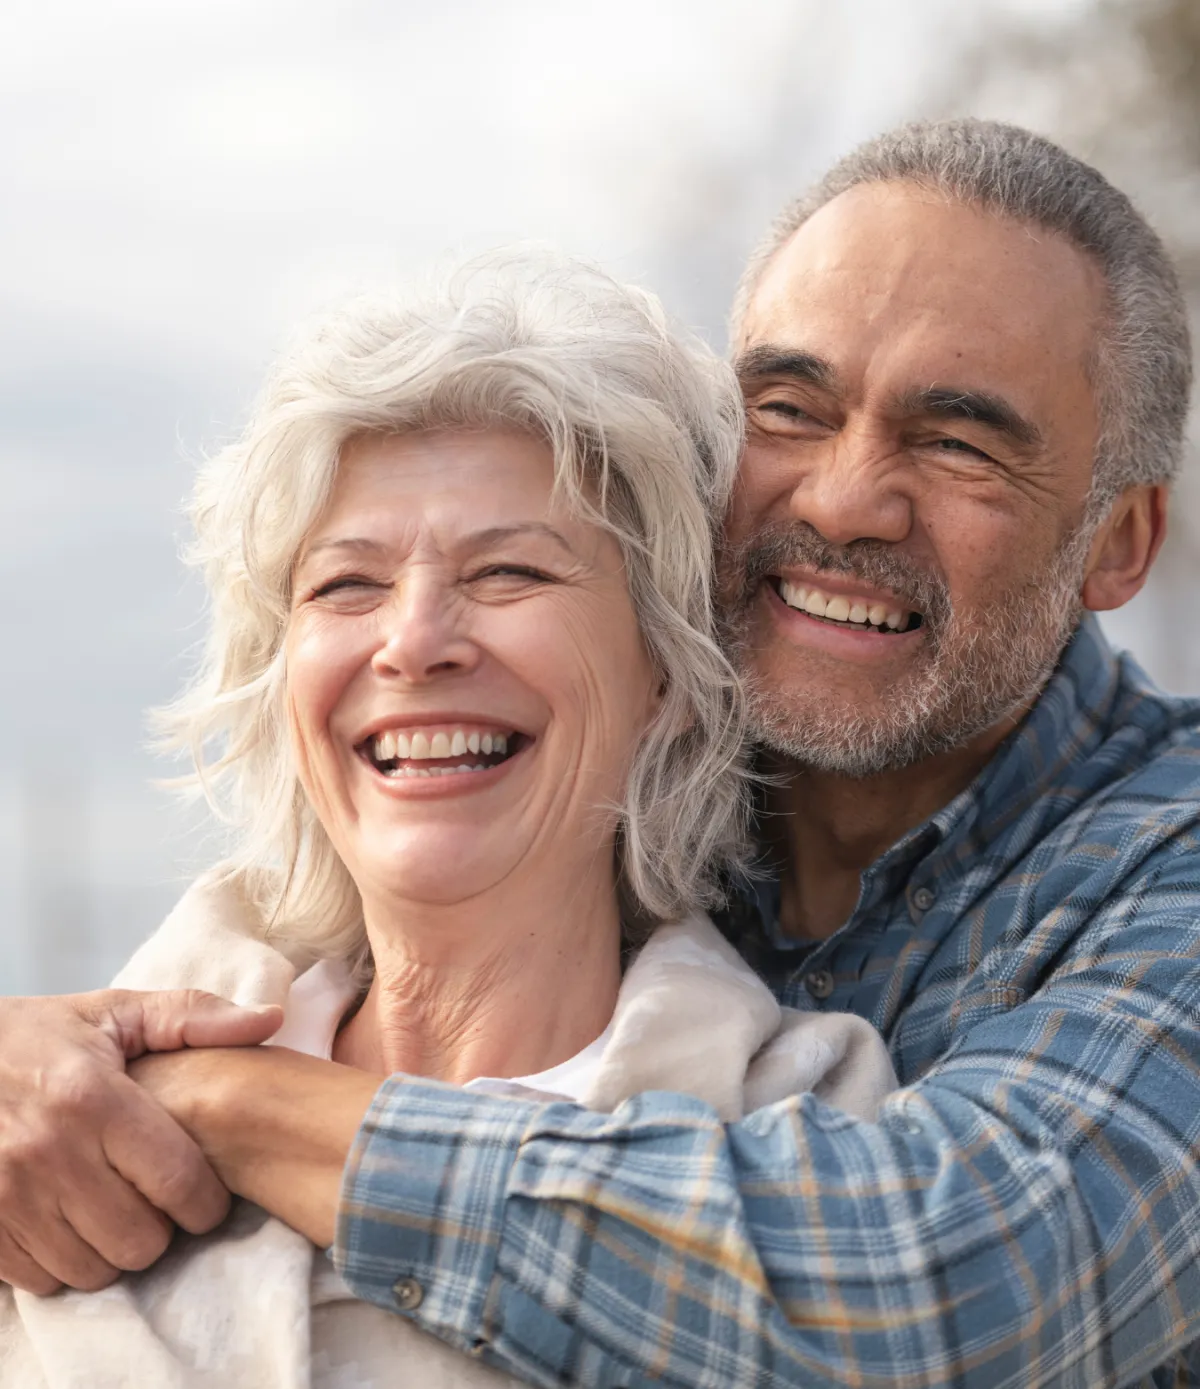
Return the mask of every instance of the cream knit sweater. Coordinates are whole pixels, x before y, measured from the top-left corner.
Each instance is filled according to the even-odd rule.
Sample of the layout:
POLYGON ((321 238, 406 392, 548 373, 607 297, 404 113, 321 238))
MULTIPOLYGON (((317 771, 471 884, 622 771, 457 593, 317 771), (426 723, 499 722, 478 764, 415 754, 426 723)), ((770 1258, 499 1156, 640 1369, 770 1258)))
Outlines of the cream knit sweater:
MULTIPOLYGON (((95 1295, 67 1291, 44 1300, 0 1286, 0 1386, 4 1389, 373 1389, 377 1386, 448 1389, 514 1384, 513 1380, 440 1343, 400 1316, 354 1299, 322 1251, 256 1206, 238 1201, 228 1221, 207 1237, 178 1236, 160 1263, 95 1295)), ((768 1103, 808 1090, 851 1114, 870 1119, 896 1080, 882 1039, 861 1018, 784 1011, 707 918, 697 916, 656 930, 625 973, 606 1046, 588 1092, 575 1098, 590 1108, 609 1112, 629 1097, 652 1088, 687 1093, 707 1101, 726 1122, 768 1103)), ((242 1002, 285 1003, 293 976, 310 962, 287 958, 263 941, 252 909, 228 887, 202 878, 121 974, 118 985, 136 988, 199 987, 242 1002)))

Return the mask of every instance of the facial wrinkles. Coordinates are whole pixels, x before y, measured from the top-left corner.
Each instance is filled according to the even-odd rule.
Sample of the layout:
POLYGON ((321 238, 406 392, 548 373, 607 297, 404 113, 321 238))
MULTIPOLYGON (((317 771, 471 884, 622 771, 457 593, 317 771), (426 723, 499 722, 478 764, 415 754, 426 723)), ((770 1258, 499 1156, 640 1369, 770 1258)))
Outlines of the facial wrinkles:
POLYGON ((844 546, 832 545, 807 523, 773 525, 721 559, 725 581, 722 627, 727 646, 747 680, 753 732, 763 744, 804 765, 857 778, 875 775, 962 745, 1028 704, 1045 683, 1079 619, 1082 576, 1091 537, 1089 528, 1079 528, 1062 543, 1045 566, 975 608, 955 607, 945 578, 880 540, 861 539, 844 546), (892 680, 882 698, 839 703, 818 685, 770 689, 755 667, 764 653, 751 648, 751 610, 769 576, 788 566, 851 577, 893 593, 922 617, 922 641, 913 653, 911 669, 892 680))

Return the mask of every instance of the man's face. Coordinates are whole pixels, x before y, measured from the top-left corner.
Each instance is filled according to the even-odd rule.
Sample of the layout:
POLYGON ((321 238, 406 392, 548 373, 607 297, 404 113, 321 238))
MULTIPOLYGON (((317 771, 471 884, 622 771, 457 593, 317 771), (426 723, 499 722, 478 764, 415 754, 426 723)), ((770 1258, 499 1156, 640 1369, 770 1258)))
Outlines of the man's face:
POLYGON ((748 441, 728 526, 722 569, 723 608, 729 639, 753 688, 759 734, 768 744, 808 765, 857 776, 874 774, 968 742, 1027 706, 1047 677, 1078 618, 1087 537, 1081 533, 1098 427, 1090 366, 1104 296, 1099 272, 1065 240, 902 184, 862 186, 838 197, 803 225, 769 265, 753 297, 735 350, 748 410, 748 441))

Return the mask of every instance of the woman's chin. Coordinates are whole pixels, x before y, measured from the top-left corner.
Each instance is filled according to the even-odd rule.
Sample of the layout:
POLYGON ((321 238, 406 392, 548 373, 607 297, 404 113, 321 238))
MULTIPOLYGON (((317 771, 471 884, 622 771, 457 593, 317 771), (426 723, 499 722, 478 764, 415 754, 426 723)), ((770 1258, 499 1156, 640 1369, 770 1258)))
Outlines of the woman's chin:
POLYGON ((374 895, 386 900, 411 902, 414 907, 449 907, 475 899, 510 878, 521 857, 510 844, 500 855, 482 852, 478 832, 469 836, 446 834, 420 836, 420 843, 409 840, 401 846, 382 845, 360 858, 354 874, 365 898, 374 895))

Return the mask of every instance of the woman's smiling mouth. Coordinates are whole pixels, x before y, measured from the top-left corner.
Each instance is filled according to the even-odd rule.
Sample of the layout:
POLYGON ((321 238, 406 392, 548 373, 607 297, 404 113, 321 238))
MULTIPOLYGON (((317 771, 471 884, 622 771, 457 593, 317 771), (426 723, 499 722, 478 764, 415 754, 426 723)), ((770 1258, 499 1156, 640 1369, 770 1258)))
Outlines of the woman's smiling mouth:
POLYGON ((529 736, 507 727, 488 727, 477 725, 421 725, 382 730, 370 736, 357 746, 357 753, 377 772, 388 779, 427 778, 475 774, 487 772, 509 760, 533 740, 529 736))

